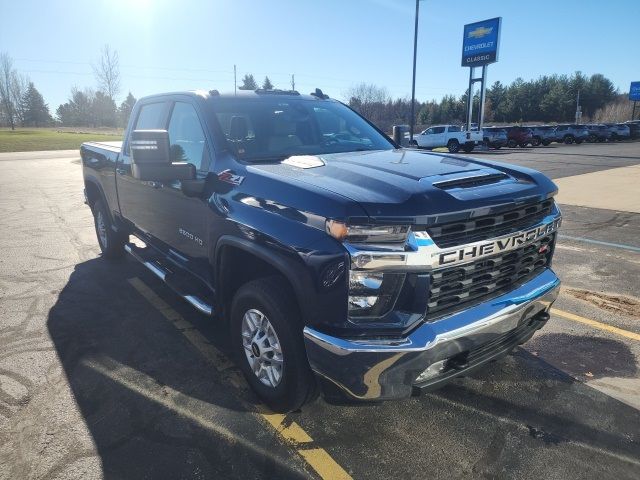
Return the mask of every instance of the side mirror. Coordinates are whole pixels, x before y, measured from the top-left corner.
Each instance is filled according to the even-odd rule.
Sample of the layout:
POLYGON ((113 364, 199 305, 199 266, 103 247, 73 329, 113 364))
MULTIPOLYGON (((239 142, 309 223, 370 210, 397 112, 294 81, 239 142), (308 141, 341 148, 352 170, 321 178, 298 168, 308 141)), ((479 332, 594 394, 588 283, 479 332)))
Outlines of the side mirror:
POLYGON ((135 178, 142 181, 158 181, 189 180, 195 178, 195 166, 185 162, 172 162, 169 136, 167 130, 136 130, 131 133, 130 147, 132 158, 132 173, 135 178))

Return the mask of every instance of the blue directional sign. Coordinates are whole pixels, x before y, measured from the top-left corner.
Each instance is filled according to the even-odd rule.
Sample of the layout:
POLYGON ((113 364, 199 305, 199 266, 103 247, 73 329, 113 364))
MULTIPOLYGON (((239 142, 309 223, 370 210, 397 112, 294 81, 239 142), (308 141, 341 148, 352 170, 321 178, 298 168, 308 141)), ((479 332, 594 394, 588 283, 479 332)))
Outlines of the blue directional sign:
POLYGON ((629 99, 632 101, 640 101, 640 81, 635 81, 637 82, 631 82, 629 95, 629 99))
POLYGON ((500 36, 501 17, 500 17, 470 24, 464 26, 462 57, 462 66, 473 67, 493 63, 498 61, 498 51, 500 36))

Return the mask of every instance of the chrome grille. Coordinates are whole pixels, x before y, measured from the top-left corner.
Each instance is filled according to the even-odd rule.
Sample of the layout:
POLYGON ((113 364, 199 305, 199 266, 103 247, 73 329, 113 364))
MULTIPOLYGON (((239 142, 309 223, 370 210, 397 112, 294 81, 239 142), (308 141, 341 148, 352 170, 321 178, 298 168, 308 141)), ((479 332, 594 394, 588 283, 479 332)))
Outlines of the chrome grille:
POLYGON ((536 224, 552 212, 554 202, 552 198, 544 201, 522 206, 495 214, 481 216, 471 219, 461 221, 449 222, 425 228, 428 234, 438 247, 445 248, 461 245, 498 237, 519 231, 536 224))
POLYGON ((427 318, 431 319, 445 315, 466 307, 471 303, 477 303, 510 291, 541 272, 549 265, 553 252, 555 234, 551 234, 521 248, 502 254, 484 258, 468 264, 441 269, 431 273, 427 318))

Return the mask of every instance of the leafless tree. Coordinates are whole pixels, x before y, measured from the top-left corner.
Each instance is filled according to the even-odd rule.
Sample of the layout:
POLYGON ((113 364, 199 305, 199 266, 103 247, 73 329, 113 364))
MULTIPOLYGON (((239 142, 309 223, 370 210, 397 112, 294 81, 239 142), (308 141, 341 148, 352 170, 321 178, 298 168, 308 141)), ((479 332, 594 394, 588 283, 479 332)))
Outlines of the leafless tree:
POLYGON ((0 101, 3 115, 11 127, 12 130, 15 130, 15 122, 16 118, 14 93, 15 89, 14 84, 15 83, 17 74, 13 66, 13 62, 10 56, 3 51, 0 55, 0 101))
POLYGON ((121 85, 119 66, 119 59, 117 51, 111 49, 108 44, 102 48, 100 58, 97 65, 93 65, 93 69, 99 90, 106 94, 111 100, 115 101, 116 97, 120 91, 121 85))
POLYGON ((344 96, 350 100, 353 100, 362 104, 381 103, 386 103, 390 98, 387 89, 383 87, 379 87, 373 84, 368 84, 363 82, 352 86, 346 91, 344 96))
POLYGON ((24 126, 24 115, 25 107, 23 99, 28 87, 30 81, 28 76, 21 74, 14 70, 12 73, 12 79, 10 87, 11 98, 13 103, 15 119, 20 125, 24 126))

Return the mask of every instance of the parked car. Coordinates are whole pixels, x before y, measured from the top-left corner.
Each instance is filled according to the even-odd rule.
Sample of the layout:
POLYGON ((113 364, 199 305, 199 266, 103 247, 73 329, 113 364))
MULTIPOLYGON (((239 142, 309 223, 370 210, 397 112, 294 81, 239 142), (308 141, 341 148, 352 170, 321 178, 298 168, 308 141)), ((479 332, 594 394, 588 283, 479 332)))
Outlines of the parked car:
POLYGON ((628 125, 624 123, 618 123, 616 124, 605 124, 609 129, 611 133, 611 141, 619 140, 630 139, 630 129, 628 125))
POLYGON ((441 125, 430 127, 414 137, 414 146, 431 149, 441 147, 446 147, 452 153, 456 153, 461 149, 465 152, 469 153, 474 149, 476 145, 482 142, 482 133, 476 130, 464 131, 462 127, 458 125, 441 125))
POLYGON ((559 143, 572 144, 574 143, 579 144, 589 139, 589 130, 585 125, 567 124, 561 124, 556 127, 555 131, 556 139, 555 141, 559 143))
POLYGON ((526 147, 527 145, 532 144, 533 135, 531 129, 527 127, 516 126, 503 127, 507 132, 508 140, 507 144, 510 148, 514 148, 518 146, 522 147, 526 147))
POLYGON ((630 131, 630 138, 633 139, 640 139, 640 120, 636 120, 632 121, 628 121, 624 123, 629 127, 630 131))
MULTIPOLYGON (((251 388, 273 410, 286 412, 298 409, 321 389, 328 398, 370 402, 406 398, 423 389, 433 389, 500 357, 531 338, 549 320, 551 307, 559 293, 560 282, 551 266, 561 214, 554 200, 558 187, 546 176, 529 168, 399 148, 352 109, 316 90, 315 95, 259 90, 226 94, 202 91, 161 94, 143 98, 135 104, 123 142, 86 142, 80 147, 85 197, 93 215, 98 244, 106 261, 130 254, 219 329, 228 331, 230 349, 251 388)), ((138 325, 130 334, 141 333, 138 325)))
POLYGON ((538 125, 529 127, 532 131, 532 146, 536 147, 541 144, 547 146, 555 140, 555 127, 547 125, 538 125))
POLYGON ((587 126, 589 133, 589 141, 594 142, 603 142, 611 140, 611 133, 610 129, 606 125, 600 124, 589 124, 587 126))
POLYGON ((498 127, 483 127, 483 141, 487 146, 495 149, 499 149, 502 147, 507 145, 508 139, 507 133, 505 129, 498 127))

